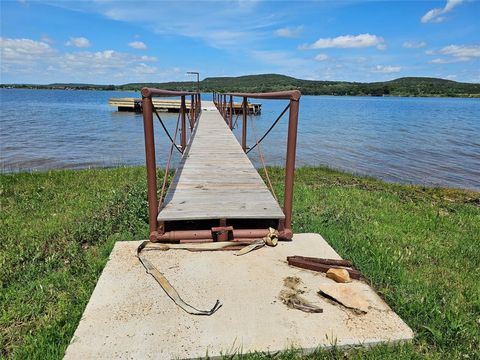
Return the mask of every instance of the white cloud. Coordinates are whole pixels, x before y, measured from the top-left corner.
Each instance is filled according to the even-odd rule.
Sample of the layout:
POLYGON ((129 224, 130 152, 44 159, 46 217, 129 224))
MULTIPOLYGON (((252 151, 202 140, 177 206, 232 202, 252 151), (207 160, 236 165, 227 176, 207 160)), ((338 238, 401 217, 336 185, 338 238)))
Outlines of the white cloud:
POLYGON ((401 71, 401 67, 399 66, 388 66, 378 65, 372 69, 371 68, 371 72, 378 73, 396 73, 401 71))
POLYGON ((319 54, 315 56, 314 59, 318 61, 324 61, 330 58, 329 57, 329 56, 325 54, 319 54))
POLYGON ((431 60, 427 62, 433 64, 447 64, 459 62, 461 60, 455 59, 437 58, 436 58, 431 60))
POLYGON ((87 48, 91 46, 91 45, 90 41, 87 38, 83 37, 72 37, 64 44, 67 46, 71 46, 81 48, 87 48))
POLYGON ((321 38, 317 40, 317 41, 310 45, 306 44, 300 46, 300 49, 310 49, 333 48, 360 48, 371 47, 375 46, 379 49, 385 49, 385 43, 383 38, 378 36, 365 33, 366 34, 353 35, 349 35, 339 36, 335 38, 321 38))
POLYGON ((430 10, 422 16, 421 21, 422 23, 426 23, 430 22, 439 23, 444 21, 445 19, 444 15, 453 10, 456 6, 460 5, 463 1, 464 0, 447 0, 446 4, 444 8, 435 8, 430 10))
POLYGON ((49 35, 43 34, 40 39, 40 41, 45 43, 52 44, 55 42, 48 36, 49 35))
MULTIPOLYGON (((150 56, 140 56, 112 50, 107 50, 94 52, 84 50, 67 52, 63 53, 53 48, 47 43, 30 39, 20 39, 0 38, 1 70, 3 77, 18 78, 17 74, 22 74, 27 77, 21 79, 33 79, 33 82, 76 82, 111 83, 112 78, 118 79, 118 82, 141 81, 151 80, 151 75, 155 75, 157 81, 162 74, 172 75, 172 71, 161 71, 155 66, 158 58, 150 56)), ((164 80, 170 80, 167 76, 164 80)), ((25 82, 32 82, 31 80, 25 82)))
MULTIPOLYGON (((229 51, 237 51, 240 43, 244 43, 248 39, 250 48, 262 40, 272 35, 272 28, 276 27, 277 22, 275 14, 268 15, 257 10, 258 1, 242 1, 225 2, 211 1, 203 1, 189 2, 187 7, 182 1, 151 1, 148 7, 138 7, 137 2, 119 1, 98 1, 95 8, 87 7, 87 11, 96 11, 111 19, 137 24, 161 35, 171 35, 199 39, 211 47, 229 51), (166 14, 175 14, 175 16, 166 16, 166 14), (200 12, 202 16, 198 16, 200 12)), ((84 6, 81 2, 67 3, 62 1, 62 6, 72 7, 77 6, 84 6)))
POLYGON ((439 50, 439 53, 445 55, 450 55, 455 57, 469 59, 473 58, 480 57, 480 45, 470 45, 472 46, 464 45, 449 45, 439 50))
POLYGON ((436 58, 429 61, 429 63, 438 64, 445 64, 468 61, 480 58, 480 45, 448 45, 437 51, 430 50, 425 53, 428 55, 443 55, 447 57, 443 58, 436 58))
POLYGON ((45 42, 22 38, 23 39, 1 38, 0 36, 0 49, 2 63, 11 63, 22 64, 36 61, 43 58, 53 56, 55 52, 50 46, 50 45, 45 42))
POLYGON ((63 62, 59 65, 70 70, 77 69, 77 70, 90 68, 92 72, 106 73, 108 71, 129 67, 137 65, 146 67, 145 66, 144 62, 152 62, 156 60, 156 58, 144 56, 137 56, 112 50, 106 50, 102 51, 96 52, 83 51, 85 52, 68 53, 63 56, 63 62))
POLYGON ((155 74, 158 70, 156 67, 150 66, 146 64, 142 63, 139 64, 139 65, 134 68, 134 72, 135 72, 139 74, 155 74))
POLYGON ((405 48, 414 49, 423 48, 427 46, 427 43, 424 41, 406 41, 401 45, 405 48))
POLYGON ((274 34, 279 37, 292 38, 298 37, 303 31, 304 27, 302 26, 298 26, 296 27, 287 27, 278 29, 274 31, 274 34))
POLYGON ((140 49, 142 50, 147 49, 147 48, 146 44, 140 41, 133 41, 128 44, 129 47, 136 49, 140 49))

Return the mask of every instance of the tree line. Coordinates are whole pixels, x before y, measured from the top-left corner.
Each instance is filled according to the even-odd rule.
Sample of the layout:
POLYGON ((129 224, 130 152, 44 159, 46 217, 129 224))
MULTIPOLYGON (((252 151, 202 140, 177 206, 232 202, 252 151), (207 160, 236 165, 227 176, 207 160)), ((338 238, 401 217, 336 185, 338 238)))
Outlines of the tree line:
MULTIPOLYGON (((480 97, 480 83, 463 83, 445 79, 421 77, 406 77, 384 82, 361 83, 357 82, 333 81, 303 80, 283 75, 273 74, 264 74, 262 75, 251 75, 236 77, 210 77, 200 81, 200 88, 202 92, 266 92, 298 89, 305 95, 361 96, 426 96, 459 97, 480 97)), ((155 87, 169 90, 188 91, 196 91, 197 83, 192 81, 184 82, 144 83, 131 83, 119 85, 69 84, 33 85, 29 84, 2 84, 0 87, 47 89, 92 90, 129 90, 138 91, 144 87, 155 87)))

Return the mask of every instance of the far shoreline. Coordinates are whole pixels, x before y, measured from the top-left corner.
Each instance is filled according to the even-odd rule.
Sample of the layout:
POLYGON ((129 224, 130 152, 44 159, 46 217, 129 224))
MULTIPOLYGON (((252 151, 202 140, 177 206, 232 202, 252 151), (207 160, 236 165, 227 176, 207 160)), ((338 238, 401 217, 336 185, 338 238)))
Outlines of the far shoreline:
POLYGON ((459 82, 447 79, 427 77, 403 77, 386 81, 368 82, 321 80, 305 80, 279 74, 258 74, 233 77, 208 77, 198 82, 186 81, 154 82, 142 82, 119 84, 106 84, 102 85, 89 83, 52 83, 48 84, 22 83, 0 84, 0 88, 16 88, 75 90, 101 90, 124 91, 138 91, 144 87, 159 88, 167 90, 190 91, 197 89, 201 89, 203 93, 217 92, 224 93, 238 92, 251 93, 260 93, 299 89, 303 95, 360 96, 372 96, 376 97, 387 96, 412 97, 447 97, 480 98, 480 83, 459 82))
MULTIPOLYGON (((309 96, 330 97, 339 98, 343 97, 376 98, 442 98, 446 99, 450 98, 467 99, 480 99, 480 94, 450 95, 428 94, 416 95, 412 94, 398 95, 394 95, 390 94, 386 95, 371 95, 363 94, 351 95, 321 94, 303 93, 302 91, 302 96, 309 96)), ((53 88, 43 87, 16 87, 0 85, 0 89, 11 90, 44 90, 67 91, 91 91, 114 92, 133 92, 140 93, 140 90, 134 89, 106 89, 84 88, 59 88, 51 87, 53 88)), ((200 94, 211 94, 213 90, 211 91, 201 91, 200 94)))

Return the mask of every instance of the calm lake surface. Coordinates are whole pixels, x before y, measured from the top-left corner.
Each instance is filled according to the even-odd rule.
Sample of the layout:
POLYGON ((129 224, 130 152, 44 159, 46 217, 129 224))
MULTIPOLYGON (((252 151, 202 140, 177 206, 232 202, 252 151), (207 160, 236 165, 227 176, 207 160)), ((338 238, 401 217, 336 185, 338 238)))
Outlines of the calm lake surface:
MULTIPOLYGON (((395 182, 447 186, 480 190, 480 99, 440 98, 399 98, 302 96, 300 110, 297 156, 297 165, 324 165, 358 174, 364 174, 395 182)), ((142 115, 117 112, 115 107, 108 106, 108 97, 139 97, 139 93, 129 92, 0 89, 1 110, 0 149, 1 172, 42 170, 54 168, 81 168, 144 164, 144 148, 142 115)), ((284 165, 288 116, 287 114, 260 146, 269 165, 284 165)), ((287 104, 283 101, 262 101, 262 115, 255 117, 255 125, 259 138, 287 104)), ((160 167, 164 164, 169 145, 157 122, 156 127, 157 158, 160 167)), ((162 113, 162 117, 173 132, 177 115, 162 113)), ((254 150, 249 155, 258 166, 258 153, 254 150)), ((255 142, 249 126, 249 144, 255 142)), ((203 99, 211 100, 211 94, 204 94, 203 99)))

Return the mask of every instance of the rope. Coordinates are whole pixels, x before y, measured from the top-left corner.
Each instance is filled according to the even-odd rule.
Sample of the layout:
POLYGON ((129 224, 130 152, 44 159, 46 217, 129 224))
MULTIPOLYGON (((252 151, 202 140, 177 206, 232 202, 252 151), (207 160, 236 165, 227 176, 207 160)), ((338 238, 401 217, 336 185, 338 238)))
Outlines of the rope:
POLYGON ((166 278, 159 270, 154 267, 152 263, 141 255, 142 250, 151 242, 149 241, 143 241, 137 249, 137 256, 139 260, 142 264, 146 270, 146 272, 153 276, 158 283, 169 297, 180 307, 185 311, 190 314, 195 315, 205 315, 209 316, 216 312, 222 305, 218 299, 210 310, 200 310, 190 305, 183 300, 173 286, 169 282, 166 278))
POLYGON ((175 303, 178 306, 188 313, 194 315, 213 315, 222 305, 218 299, 210 310, 200 310, 185 302, 180 296, 176 290, 167 279, 149 260, 142 256, 142 251, 155 250, 165 251, 174 249, 178 250, 201 251, 211 251, 224 249, 247 245, 234 254, 238 256, 244 255, 256 249, 266 246, 275 247, 278 243, 278 233, 277 229, 269 228, 269 232, 265 237, 251 241, 233 241, 205 243, 180 243, 176 244, 154 243, 147 241, 142 242, 137 249, 137 257, 145 269, 148 274, 152 275, 165 292, 175 303))
POLYGON ((153 111, 156 115, 162 127, 169 138, 171 142, 180 153, 182 153, 182 152, 175 143, 167 129, 159 115, 156 109, 152 103, 152 107, 153 111))
MULTIPOLYGON (((170 168, 170 164, 172 157, 173 151, 173 147, 177 148, 179 150, 177 146, 173 140, 172 141, 168 158, 166 165, 165 170, 160 196, 159 205, 158 209, 160 210, 162 208, 163 204, 164 196, 166 188, 166 185, 170 168)), ((180 119, 180 113, 177 118, 177 122, 175 132, 174 139, 176 139, 179 127, 180 119)))
POLYGON ((256 144, 247 151, 246 154, 247 154, 252 150, 266 137, 279 121, 288 109, 289 109, 290 105, 289 103, 278 117, 267 131, 258 142, 257 144, 256 144))
POLYGON ((263 154, 262 153, 257 136, 255 127, 254 125, 253 116, 250 116, 250 122, 253 132, 255 138, 256 144, 254 147, 257 146, 260 159, 263 166, 263 169, 271 192, 276 201, 278 202, 278 200, 273 188, 266 166, 263 154))

